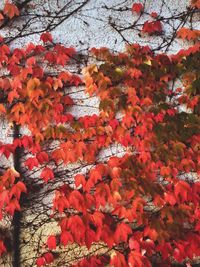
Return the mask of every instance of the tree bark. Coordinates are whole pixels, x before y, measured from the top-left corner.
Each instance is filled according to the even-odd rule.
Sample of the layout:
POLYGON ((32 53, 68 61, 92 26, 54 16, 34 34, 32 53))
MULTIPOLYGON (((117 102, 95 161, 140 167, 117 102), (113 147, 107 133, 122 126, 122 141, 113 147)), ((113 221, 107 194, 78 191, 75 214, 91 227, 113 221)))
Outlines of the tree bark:
MULTIPOLYGON (((15 211, 13 219, 13 262, 12 266, 15 267, 20 267, 20 225, 21 215, 21 211, 15 211)), ((20 162, 21 148, 17 147, 15 152, 14 155, 14 167, 17 172, 21 173, 20 162)), ((19 137, 20 135, 19 127, 18 125, 14 125, 14 139, 19 137)))

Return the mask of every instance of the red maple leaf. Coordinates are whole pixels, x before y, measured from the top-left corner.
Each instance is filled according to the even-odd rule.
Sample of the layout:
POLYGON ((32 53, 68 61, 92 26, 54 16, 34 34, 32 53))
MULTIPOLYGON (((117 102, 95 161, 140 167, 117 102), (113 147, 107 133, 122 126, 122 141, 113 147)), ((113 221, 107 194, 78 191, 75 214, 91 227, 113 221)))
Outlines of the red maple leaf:
POLYGON ((25 166, 27 166, 29 170, 32 170, 33 168, 38 166, 38 159, 35 157, 30 157, 32 158, 28 158, 25 162, 25 166))
POLYGON ((144 5, 140 3, 134 3, 132 7, 132 12, 137 12, 135 13, 139 14, 144 11, 144 5))
POLYGON ((54 174, 51 168, 47 167, 45 167, 42 171, 40 177, 46 182, 47 182, 52 179, 54 178, 54 174))
POLYGON ((118 252, 113 255, 111 253, 111 259, 110 264, 111 266, 120 267, 124 267, 128 266, 125 259, 124 255, 121 253, 118 252))
POLYGON ((40 41, 41 39, 44 43, 51 42, 52 44, 53 40, 51 33, 47 32, 43 33, 42 34, 40 37, 40 41))
POLYGON ((41 267, 42 266, 46 265, 46 261, 44 257, 39 257, 36 261, 37 266, 41 267))
POLYGON ((5 17, 1 14, 3 13, 0 13, 0 20, 3 20, 4 18, 5 17))
POLYGON ((44 254, 43 257, 44 257, 47 264, 49 264, 53 262, 54 261, 54 257, 52 253, 48 252, 44 254))
POLYGON ((118 225, 114 235, 116 243, 125 242, 127 242, 128 236, 128 235, 132 233, 132 231, 130 227, 126 224, 124 223, 122 223, 118 225))
POLYGON ((15 16, 19 16, 19 11, 16 5, 13 4, 8 2, 9 1, 7 1, 4 7, 3 12, 3 13, 9 17, 11 19, 15 16))
POLYGON ((157 18, 158 16, 159 15, 155 12, 153 12, 150 14, 152 18, 157 18))
POLYGON ((188 183, 184 181, 179 181, 175 186, 174 191, 176 198, 181 200, 183 201, 187 201, 188 197, 191 192, 191 189, 188 183))
POLYGON ((15 195, 17 199, 19 199, 22 192, 25 192, 23 193, 27 192, 27 191, 26 187, 24 183, 20 181, 18 181, 12 188, 10 192, 10 196, 12 197, 12 195, 15 195))
POLYGON ((83 187, 86 183, 85 176, 80 174, 77 174, 74 179, 75 179, 75 183, 76 187, 79 187, 79 185, 83 185, 83 187))
POLYGON ((37 158, 39 163, 42 164, 45 162, 48 162, 49 158, 48 154, 46 152, 42 151, 43 152, 39 152, 36 156, 36 158, 37 158))
POLYGON ((71 234, 69 233, 71 232, 65 231, 61 233, 60 238, 60 243, 65 246, 70 242, 73 242, 73 238, 71 234))
POLYGON ((161 34, 162 32, 162 25, 160 21, 146 21, 143 26, 142 28, 142 32, 147 33, 150 35, 157 34, 161 34))
POLYGON ((50 235, 47 240, 47 244, 48 248, 52 250, 55 249, 56 249, 56 236, 52 235, 50 235))

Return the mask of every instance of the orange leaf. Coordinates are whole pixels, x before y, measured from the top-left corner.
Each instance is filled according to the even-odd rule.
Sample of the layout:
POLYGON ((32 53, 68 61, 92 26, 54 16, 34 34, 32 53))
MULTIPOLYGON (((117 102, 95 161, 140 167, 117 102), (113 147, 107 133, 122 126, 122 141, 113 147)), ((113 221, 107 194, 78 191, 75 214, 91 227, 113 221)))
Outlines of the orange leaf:
POLYGON ((70 75, 72 74, 68 72, 64 72, 64 71, 60 73, 58 77, 60 79, 66 83, 68 81, 70 81, 72 75, 70 75))
POLYGON ((83 185, 84 186, 86 182, 85 180, 85 176, 80 174, 77 174, 75 177, 75 184, 77 188, 79 185, 83 185))
POLYGON ((71 97, 67 96, 64 96, 62 99, 64 104, 67 105, 73 105, 74 103, 74 102, 71 97))
POLYGON ((177 199, 178 197, 181 198, 182 201, 187 201, 189 195, 191 191, 190 187, 188 183, 184 181, 180 181, 175 185, 174 192, 177 199))
POLYGON ((6 2, 5 7, 4 5, 3 13, 9 17, 11 19, 15 16, 19 16, 19 11, 16 5, 12 4, 13 3, 6 2))
POLYGON ((16 98, 17 100, 19 97, 19 95, 16 90, 12 90, 14 91, 9 92, 8 97, 8 102, 11 103, 14 101, 12 100, 16 98))
POLYGON ((1 14, 3 13, 0 13, 0 20, 3 20, 4 18, 5 17, 1 14))
POLYGON ((11 215, 13 216, 15 211, 18 210, 19 211, 20 210, 20 206, 18 201, 15 197, 15 199, 12 199, 9 203, 7 207, 5 208, 6 212, 7 212, 11 215))
POLYGON ((13 195, 15 195, 17 199, 19 199, 22 192, 27 192, 27 190, 25 184, 22 182, 20 181, 16 183, 12 188, 10 192, 11 197, 13 195))
POLYGON ((192 6, 197 8, 200 9, 200 0, 192 0, 191 6, 192 4, 192 6))
POLYGON ((0 113, 6 113, 6 110, 3 104, 0 104, 0 113))
POLYGON ((165 191, 164 195, 165 201, 169 203, 170 205, 174 206, 175 205, 177 201, 174 195, 175 194, 170 193, 166 193, 165 191))
POLYGON ((197 40, 200 36, 200 30, 192 30, 184 27, 180 29, 179 29, 177 33, 177 37, 181 38, 182 39, 187 39, 188 41, 193 40, 197 40))
POLYGON ((144 229, 144 236, 147 237, 148 236, 151 240, 156 241, 158 237, 158 234, 156 230, 151 228, 148 226, 144 229))
POLYGON ((93 184, 98 183, 96 182, 102 180, 102 176, 100 172, 96 169, 92 169, 90 172, 90 179, 92 183, 93 181, 93 184))
POLYGON ((163 176, 169 176, 171 172, 171 171, 170 167, 162 166, 160 170, 160 175, 163 176))
POLYGON ((26 62, 28 66, 30 66, 35 65, 36 61, 35 57, 32 57, 28 58, 26 62))

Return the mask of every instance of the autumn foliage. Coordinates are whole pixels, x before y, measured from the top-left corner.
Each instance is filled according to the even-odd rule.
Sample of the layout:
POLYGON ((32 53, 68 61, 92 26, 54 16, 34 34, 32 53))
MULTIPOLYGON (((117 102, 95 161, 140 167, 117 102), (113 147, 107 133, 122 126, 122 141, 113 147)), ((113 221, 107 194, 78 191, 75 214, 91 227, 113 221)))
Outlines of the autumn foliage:
POLYGON ((0 20, 6 19, 4 18, 7 17, 10 19, 11 19, 15 16, 19 16, 19 11, 16 5, 8 1, 6 1, 6 2, 3 9, 3 14, 0 13, 0 20))
MULTIPOLYGON (((133 267, 170 266, 175 262, 191 262, 195 257, 200 255, 200 210, 199 206, 200 196, 200 116, 200 75, 199 64, 200 56, 199 31, 192 31, 188 29, 183 29, 178 32, 178 37, 197 41, 190 48, 171 55, 154 53, 147 45, 143 47, 137 44, 127 45, 126 50, 120 53, 115 53, 106 48, 93 48, 90 52, 98 64, 90 64, 84 68, 81 77, 70 72, 68 67, 78 56, 74 48, 53 43, 52 35, 48 32, 41 35, 41 45, 28 44, 25 48, 12 50, 2 41, 0 48, 0 66, 5 73, 0 80, 0 93, 3 101, 0 105, 1 115, 16 126, 28 128, 30 134, 15 138, 11 144, 1 144, 0 149, 1 156, 8 158, 19 148, 27 152, 29 156, 23 161, 23 166, 30 171, 40 167, 42 171, 38 174, 44 183, 58 179, 55 174, 53 166, 78 162, 90 164, 91 168, 75 175, 73 184, 65 184, 57 188, 52 203, 52 215, 58 222, 60 233, 56 235, 50 235, 46 241, 45 252, 38 255, 37 266, 46 266, 55 261, 59 254, 54 252, 57 248, 76 243, 79 246, 85 246, 89 249, 94 243, 105 244, 105 249, 103 253, 78 260, 72 266, 86 267, 97 266, 133 267), (99 114, 76 117, 70 113, 70 108, 76 105, 72 97, 67 93, 67 89, 72 86, 77 87, 84 86, 85 94, 99 98, 99 114), (120 146, 122 151, 121 156, 115 155, 99 159, 99 153, 112 146, 120 146), (48 141, 57 141, 58 145, 49 151, 44 149, 43 144, 48 141), (52 75, 47 70, 46 65, 57 69, 57 74, 52 75)), ((14 212, 20 209, 20 194, 30 194, 24 178, 15 169, 8 169, 0 176, 0 218, 7 214, 13 216, 14 212)), ((154 13, 151 21, 146 21, 141 30, 149 35, 162 33, 162 25, 154 13)), ((7 2, 3 12, 8 18, 18 15, 18 8, 7 2)), ((134 4, 131 12, 142 13, 145 8, 140 4, 134 4)), ((6 253, 5 240, 0 240, 0 254, 6 253)), ((193 5, 198 7, 198 1, 193 1, 193 5)))

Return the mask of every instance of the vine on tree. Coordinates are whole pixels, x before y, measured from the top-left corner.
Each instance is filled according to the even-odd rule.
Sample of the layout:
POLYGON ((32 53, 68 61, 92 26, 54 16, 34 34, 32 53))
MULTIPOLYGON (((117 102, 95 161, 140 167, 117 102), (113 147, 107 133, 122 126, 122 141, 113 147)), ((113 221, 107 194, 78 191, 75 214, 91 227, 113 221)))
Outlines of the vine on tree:
MULTIPOLYGON (((172 56, 164 53, 156 54, 150 47, 137 44, 127 45, 125 52, 115 53, 106 48, 91 49, 90 53, 97 63, 86 66, 83 70, 83 78, 67 70, 70 64, 77 60, 78 56, 74 48, 54 43, 52 35, 48 32, 43 33, 40 38, 43 43, 38 45, 30 44, 24 48, 11 50, 1 39, 0 54, 0 63, 3 74, 0 80, 0 112, 10 122, 20 127, 27 127, 31 134, 15 137, 11 144, 1 144, 0 149, 1 154, 8 158, 19 148, 26 152, 27 157, 22 163, 23 167, 30 171, 39 169, 39 177, 44 183, 59 182, 56 170, 61 164, 78 163, 93 166, 85 172, 76 173, 73 178, 73 183, 60 184, 57 188, 52 203, 52 217, 57 220, 60 230, 58 234, 49 236, 36 261, 37 266, 45 266, 54 262, 60 257, 58 248, 73 244, 90 248, 94 244, 104 244, 104 250, 100 253, 92 253, 75 261, 71 266, 124 266, 138 267, 147 266, 172 266, 175 262, 191 264, 200 253, 200 223, 199 219, 200 183, 199 179, 200 171, 200 108, 200 75, 199 66, 200 54, 199 31, 183 28, 177 32, 177 37, 194 41, 190 48, 180 51, 172 56), (67 93, 70 86, 84 86, 86 95, 99 97, 99 113, 85 116, 73 116, 69 110, 76 105, 75 100, 67 93), (122 147, 122 155, 99 158, 99 153, 114 145, 122 147), (44 147, 49 141, 57 144, 49 150, 44 147), (51 74, 48 68, 56 69, 56 73, 51 74)), ((10 168, 3 171, 0 178, 0 200, 1 218, 7 214, 13 216, 16 211, 20 211, 20 198, 32 193, 28 179, 14 169, 10 168)), ((140 30, 146 34, 162 34, 162 25, 154 11, 151 21, 146 21, 140 30)), ((19 14, 17 7, 7 1, 3 13, 11 19, 19 14)), ((143 4, 135 3, 131 10, 139 15, 145 11, 143 4)), ((5 241, 0 240, 0 254, 6 253, 5 241)), ((199 9, 199 1, 192 1, 192 8, 199 9)))

